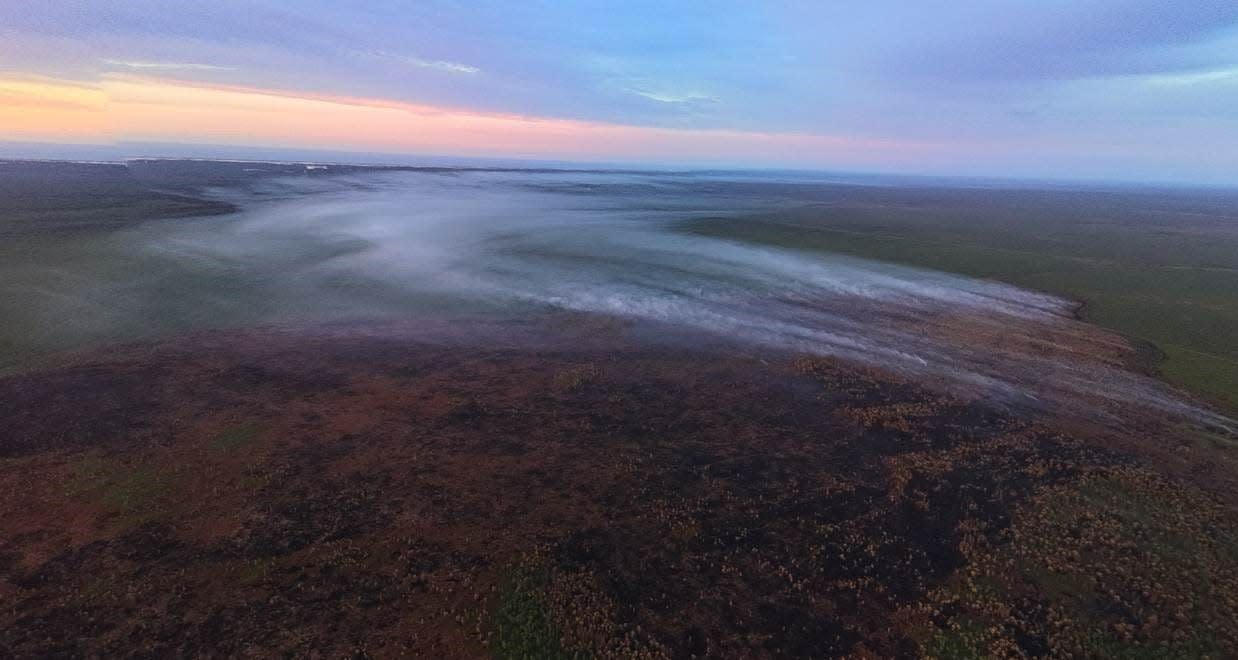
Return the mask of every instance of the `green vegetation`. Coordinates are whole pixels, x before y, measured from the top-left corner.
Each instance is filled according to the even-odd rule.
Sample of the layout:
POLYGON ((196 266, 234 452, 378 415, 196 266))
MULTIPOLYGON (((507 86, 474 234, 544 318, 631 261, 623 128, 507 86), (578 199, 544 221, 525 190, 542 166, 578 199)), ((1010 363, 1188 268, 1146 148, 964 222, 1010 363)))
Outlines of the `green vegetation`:
POLYGON ((957 623, 957 629, 938 631, 931 640, 926 650, 929 657, 941 660, 982 660, 986 656, 978 650, 987 638, 986 631, 981 625, 974 622, 957 623))
POLYGON ((261 428, 255 425, 243 424, 228 427, 215 436, 211 444, 214 449, 224 451, 236 450, 248 446, 261 436, 261 428))
POLYGON ((1238 531, 1229 519, 1228 510, 1201 492, 1165 480, 1143 469, 1119 468, 1041 492, 1015 522, 1007 544, 976 552, 961 579, 936 596, 933 612, 959 612, 942 622, 924 647, 935 657, 985 657, 1009 655, 1018 639, 1041 638, 1053 654, 1071 657, 1174 658, 1228 657, 1238 645, 1238 632, 1231 615, 1238 592, 1238 531), (1017 603, 1044 602, 1048 608, 1039 613, 1017 603))
POLYGON ((161 502, 170 490, 170 480, 168 475, 147 464, 129 465, 94 455, 87 455, 79 460, 74 467, 67 487, 68 495, 90 501, 118 518, 122 525, 126 527, 148 522, 158 516, 161 502))
POLYGON ((1085 302, 1086 319, 1137 340, 1153 344, 1164 354, 1159 369, 1166 380, 1213 402, 1232 413, 1238 412, 1238 220, 1196 209, 1179 200, 1171 210, 1157 211, 1148 209, 1162 200, 1156 196, 1049 193, 1039 196, 1020 192, 978 191, 971 198, 956 192, 945 201, 916 200, 905 205, 868 205, 813 207, 757 217, 695 219, 681 224, 682 232, 808 251, 830 252, 992 279, 1085 302))
POLYGON ((493 650, 495 657, 504 660, 581 660, 591 656, 586 650, 568 648, 563 644, 562 637, 549 612, 542 593, 545 577, 532 567, 519 566, 510 573, 500 590, 498 604, 493 614, 494 643, 493 650))
POLYGON ((256 558, 243 561, 237 572, 237 580, 239 584, 246 586, 252 586, 262 583, 269 576, 274 565, 274 560, 270 558, 256 558))

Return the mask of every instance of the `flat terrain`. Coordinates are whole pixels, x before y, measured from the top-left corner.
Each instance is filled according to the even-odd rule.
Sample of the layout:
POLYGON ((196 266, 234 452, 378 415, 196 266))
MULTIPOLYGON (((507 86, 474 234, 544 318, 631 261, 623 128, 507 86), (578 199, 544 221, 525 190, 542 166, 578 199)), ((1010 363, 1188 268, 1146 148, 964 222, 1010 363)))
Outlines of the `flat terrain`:
POLYGON ((1234 412, 1238 411, 1238 192, 1219 190, 1167 190, 1121 189, 1086 191, 1066 190, 900 188, 881 186, 834 186, 784 212, 738 217, 692 219, 682 224, 683 231, 802 250, 848 254, 1002 281, 1084 302, 1086 319, 1156 348, 1165 358, 1156 366, 1167 380, 1234 412))
MULTIPOLYGON (((7 206, 0 206, 0 302, 8 311, 75 296, 53 323, 36 313, 0 319, 0 456, 0 658, 207 655, 500 658, 883 657, 1238 658, 1238 436, 1198 408, 1145 405, 1163 386, 1131 372, 1155 373, 1220 406, 1236 404, 1238 226, 1228 193, 955 189, 844 184, 621 182, 620 193, 673 210, 677 232, 817 253, 839 252, 1006 281, 1082 300, 1086 317, 1122 335, 1050 314, 996 320, 989 287, 960 298, 956 281, 922 277, 973 308, 880 307, 895 287, 824 316, 839 299, 779 301, 735 284, 720 299, 792 320, 857 322, 881 312, 881 330, 993 373, 1021 369, 1010 397, 992 396, 992 382, 820 354, 656 320, 541 308, 518 317, 428 313, 270 321, 264 315, 290 291, 271 284, 283 269, 299 284, 296 261, 252 264, 218 251, 183 249, 149 262, 116 247, 154 235, 159 246, 212 246, 175 230, 238 214, 213 188, 352 173, 280 164, 151 161, 123 166, 0 164, 7 206), (738 210, 726 216, 699 212, 715 184, 738 210), (119 308, 135 316, 100 333, 89 325, 119 308), (209 279, 171 267, 185 261, 210 264, 209 279)), ((652 279, 681 299, 714 282, 680 258, 652 279), (665 271, 694 283, 673 290, 665 271)), ((283 233, 257 261, 288 254, 315 267, 357 254, 329 242, 326 259, 283 233)), ((579 216, 607 180, 551 180, 579 216)), ((707 252, 727 273, 761 262, 748 253, 707 252)), ((844 284, 870 285, 897 272, 838 268, 844 284)), ((531 244, 559 262, 581 260, 565 240, 531 244)), ((356 206, 327 207, 332 240, 356 206)), ((352 299, 380 287, 363 277, 338 290, 352 299)), ((333 198, 316 197, 278 220, 291 222, 333 198)), ((225 234, 224 246, 264 239, 255 233, 225 234)), ((638 270, 617 270, 625 282, 640 282, 638 270)))
POLYGON ((0 161, 0 237, 10 240, 17 236, 46 233, 63 234, 74 232, 108 230, 155 218, 189 217, 225 213, 236 209, 230 205, 172 191, 157 189, 135 177, 132 170, 123 164, 79 163, 48 161, 0 161))
POLYGON ((1003 414, 982 403, 931 393, 896 377, 817 359, 767 359, 730 348, 694 349, 665 330, 633 328, 599 319, 566 317, 541 328, 478 325, 350 326, 218 333, 82 356, 73 365, 0 381, 0 521, 1 651, 8 656, 248 653, 452 657, 654 657, 869 654, 901 657, 1041 654, 1224 657, 1238 652, 1232 606, 1238 596, 1238 527, 1233 512, 1235 440, 1195 430, 1191 436, 1133 412, 1129 427, 1118 430, 1003 414))

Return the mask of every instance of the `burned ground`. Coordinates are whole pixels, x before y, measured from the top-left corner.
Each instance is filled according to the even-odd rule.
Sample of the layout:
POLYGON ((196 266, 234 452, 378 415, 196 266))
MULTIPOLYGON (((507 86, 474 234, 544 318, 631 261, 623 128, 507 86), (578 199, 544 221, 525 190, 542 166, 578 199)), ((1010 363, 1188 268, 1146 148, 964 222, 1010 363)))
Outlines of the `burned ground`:
POLYGON ((526 331, 385 326, 215 333, 79 356, 70 365, 0 380, 0 599, 0 654, 8 656, 86 655, 299 654, 449 657, 936 656, 1147 653, 1221 657, 1238 653, 1234 625, 1223 614, 1238 593, 1235 518, 1227 468, 1233 440, 1214 433, 1132 417, 1127 428, 1102 428, 998 410, 987 402, 946 397, 886 373, 829 361, 635 340, 622 328, 585 321, 535 339, 526 331))

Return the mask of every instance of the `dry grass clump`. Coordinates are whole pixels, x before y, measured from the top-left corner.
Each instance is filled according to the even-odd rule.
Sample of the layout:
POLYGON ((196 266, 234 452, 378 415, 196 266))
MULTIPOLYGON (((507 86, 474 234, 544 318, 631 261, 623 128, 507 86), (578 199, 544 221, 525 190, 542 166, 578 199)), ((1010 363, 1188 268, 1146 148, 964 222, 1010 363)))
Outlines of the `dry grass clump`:
POLYGON ((570 392, 598 379, 602 372, 595 363, 590 362, 585 364, 572 367, 557 372, 553 378, 553 386, 556 391, 570 392))
POLYGON ((902 380, 891 373, 884 373, 868 367, 853 365, 844 366, 836 359, 810 356, 801 356, 794 361, 792 367, 795 372, 808 377, 827 387, 832 391, 855 396, 862 396, 880 387, 895 383, 901 384, 902 380))
POLYGON ((547 607, 553 620, 563 623, 566 643, 574 647, 591 649, 590 657, 600 660, 613 659, 651 660, 670 657, 670 652, 646 638, 640 629, 618 623, 617 605, 596 577, 585 571, 573 571, 556 574, 548 581, 544 594, 547 607))
POLYGON ((890 429, 910 434, 914 432, 919 422, 939 414, 940 407, 932 403, 894 403, 896 404, 842 408, 839 413, 860 427, 869 428, 890 429))

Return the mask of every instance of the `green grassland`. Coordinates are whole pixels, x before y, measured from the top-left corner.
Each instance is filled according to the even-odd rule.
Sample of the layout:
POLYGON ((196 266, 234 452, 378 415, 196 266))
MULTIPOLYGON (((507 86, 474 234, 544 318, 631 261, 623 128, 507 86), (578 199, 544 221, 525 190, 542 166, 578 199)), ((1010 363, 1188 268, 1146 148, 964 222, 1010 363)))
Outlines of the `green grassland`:
POLYGON ((1231 204, 1232 196, 1203 192, 1198 200, 1183 192, 1168 196, 1149 193, 1091 193, 996 191, 949 191, 908 200, 888 191, 857 194, 837 204, 820 204, 747 217, 699 218, 684 222, 680 229, 689 233, 802 250, 838 253, 998 280, 1085 302, 1084 316, 1090 321, 1156 347, 1163 358, 1157 366, 1163 378, 1233 413, 1238 411, 1238 204, 1231 204))

